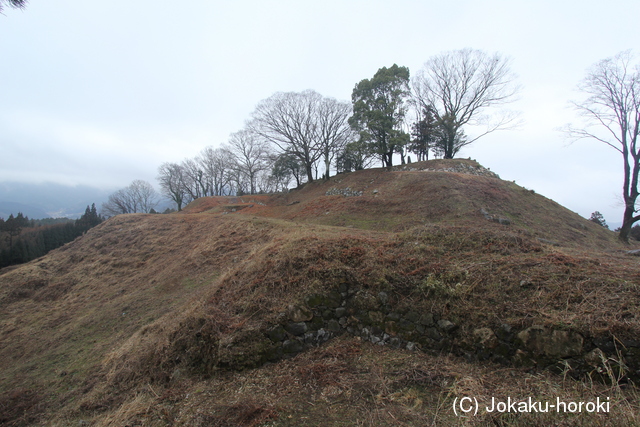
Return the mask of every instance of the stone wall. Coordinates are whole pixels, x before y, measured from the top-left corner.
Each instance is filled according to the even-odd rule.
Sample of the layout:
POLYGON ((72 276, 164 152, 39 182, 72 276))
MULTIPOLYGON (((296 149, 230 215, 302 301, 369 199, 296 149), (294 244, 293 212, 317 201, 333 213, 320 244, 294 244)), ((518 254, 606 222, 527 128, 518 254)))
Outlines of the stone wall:
POLYGON ((335 188, 331 188, 325 192, 325 195, 330 196, 336 195, 340 195, 344 197, 356 197, 361 196, 365 193, 363 191, 359 191, 351 189, 350 187, 347 187, 343 189, 335 188))
POLYGON ((462 356, 471 362, 488 360, 507 365, 537 368, 548 368, 577 377, 589 376, 600 377, 605 380, 613 374, 627 379, 640 380, 640 341, 617 342, 611 337, 591 338, 569 329, 552 328, 536 325, 518 331, 506 324, 496 327, 461 327, 450 320, 429 312, 397 309, 386 292, 375 293, 342 283, 339 288, 325 294, 310 294, 298 305, 289 307, 288 312, 280 314, 280 322, 264 330, 265 350, 260 360, 265 362, 293 356, 309 347, 321 345, 332 338, 345 333, 357 336, 376 345, 400 348, 412 351, 447 352, 462 356))
POLYGON ((454 163, 447 167, 432 168, 426 167, 423 165, 415 165, 409 164, 392 167, 394 171, 412 171, 435 172, 447 172, 468 174, 478 176, 482 176, 500 179, 499 175, 480 165, 473 165, 462 162, 454 163))

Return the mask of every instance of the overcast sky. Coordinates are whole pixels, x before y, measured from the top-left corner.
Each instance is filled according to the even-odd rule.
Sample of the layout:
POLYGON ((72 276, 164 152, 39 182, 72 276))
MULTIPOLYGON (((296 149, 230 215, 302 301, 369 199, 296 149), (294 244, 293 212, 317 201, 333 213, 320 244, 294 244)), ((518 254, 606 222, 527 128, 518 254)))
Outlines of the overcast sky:
POLYGON ((622 181, 620 154, 600 143, 583 141, 571 144, 557 128, 578 120, 568 101, 581 98, 575 87, 593 63, 637 46, 640 36, 640 1, 634 0, 461 0, 453 2, 417 0, 229 1, 194 0, 185 2, 150 0, 124 1, 30 0, 25 10, 5 9, 0 19, 0 181, 51 182, 119 188, 138 178, 155 183, 157 167, 164 161, 175 162, 194 156, 207 146, 225 144, 230 133, 240 130, 258 102, 276 92, 313 89, 323 95, 349 101, 355 83, 394 63, 408 67, 414 75, 430 57, 444 51, 471 48, 507 55, 522 87, 520 99, 511 105, 525 121, 519 130, 490 134, 461 152, 508 179, 544 195, 585 216, 598 209, 609 222, 620 222, 622 211, 619 201, 622 181))

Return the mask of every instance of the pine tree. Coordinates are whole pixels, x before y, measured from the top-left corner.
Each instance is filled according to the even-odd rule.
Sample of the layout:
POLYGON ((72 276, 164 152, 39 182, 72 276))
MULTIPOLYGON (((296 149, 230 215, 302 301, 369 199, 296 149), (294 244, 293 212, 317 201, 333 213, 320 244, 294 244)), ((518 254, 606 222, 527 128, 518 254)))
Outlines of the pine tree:
POLYGON ((591 216, 589 220, 608 229, 610 229, 609 228, 603 216, 599 211, 596 211, 591 214, 591 216))

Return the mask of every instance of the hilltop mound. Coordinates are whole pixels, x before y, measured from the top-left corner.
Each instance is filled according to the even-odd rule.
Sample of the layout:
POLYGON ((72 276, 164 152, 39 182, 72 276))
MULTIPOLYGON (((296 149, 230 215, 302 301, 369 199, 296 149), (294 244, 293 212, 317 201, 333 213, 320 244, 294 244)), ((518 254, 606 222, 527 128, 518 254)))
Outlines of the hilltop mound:
POLYGON ((505 181, 473 160, 455 160, 434 160, 396 167, 393 172, 382 169, 371 169, 337 175, 326 181, 317 181, 304 185, 302 189, 275 196, 213 197, 198 199, 184 209, 185 213, 207 212, 214 213, 236 213, 285 219, 300 222, 396 232, 416 226, 433 225, 452 225, 512 232, 550 244, 569 246, 608 248, 619 248, 615 234, 567 209, 552 200, 509 181, 505 181))
MULTIPOLYGON (((592 400, 607 390, 606 386, 559 383, 543 369, 564 370, 565 376, 621 381, 636 380, 640 374, 637 307, 640 303, 638 260, 626 254, 610 232, 529 191, 494 176, 472 161, 411 164, 417 170, 369 170, 337 176, 326 182, 315 182, 288 194, 198 199, 180 213, 165 215, 123 215, 112 218, 71 243, 29 264, 0 272, 0 357, 6 365, 1 374, 0 422, 9 425, 324 425, 459 424, 451 409, 453 398, 465 395, 505 397, 535 393, 545 399, 592 400)), ((628 404, 628 412, 611 415, 613 424, 626 425, 639 411, 628 404)), ((529 414, 532 424, 553 424, 558 420, 549 414, 529 414)), ((507 423, 508 415, 483 415, 478 422, 507 423)), ((613 400, 623 405, 625 393, 613 400)))

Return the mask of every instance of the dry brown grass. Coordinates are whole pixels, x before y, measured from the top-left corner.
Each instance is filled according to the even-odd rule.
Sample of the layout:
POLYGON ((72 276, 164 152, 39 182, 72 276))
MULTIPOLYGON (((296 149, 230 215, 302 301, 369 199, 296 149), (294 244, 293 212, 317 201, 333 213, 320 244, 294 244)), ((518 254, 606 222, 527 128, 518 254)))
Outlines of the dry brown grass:
POLYGON ((263 365, 256 348, 267 326, 277 323, 289 305, 299 303, 306 295, 330 291, 343 283, 373 294, 384 290, 397 308, 431 312, 458 323, 461 336, 478 327, 507 324, 520 329, 537 323, 576 330, 588 337, 613 335, 620 340, 635 338, 639 332, 638 317, 640 272, 637 259, 623 253, 613 234, 522 188, 495 179, 454 174, 371 170, 332 178, 281 196, 200 199, 180 213, 169 215, 126 215, 115 217, 70 244, 24 266, 0 271, 0 357, 4 366, 0 374, 0 418, 6 425, 70 425, 85 420, 95 425, 407 425, 637 425, 637 391, 569 380, 543 372, 529 372, 491 365, 473 365, 451 357, 384 349, 346 337, 279 363, 263 365), (546 416, 485 416, 469 420, 457 419, 450 410, 453 399, 466 393, 482 396, 538 396, 543 400, 562 396, 576 400, 608 395, 616 400, 616 414, 553 418, 546 416), (329 187, 365 190, 363 197, 323 196, 329 187), (512 220, 509 227, 488 221, 478 212, 481 207, 512 220), (558 241, 560 246, 547 245, 538 238, 558 241))
POLYGON ((594 383, 578 382, 546 373, 528 373, 522 370, 489 364, 470 364, 450 356, 434 356, 423 353, 394 350, 362 342, 355 338, 341 338, 290 359, 256 369, 234 373, 223 373, 204 380, 182 379, 163 385, 140 384, 125 403, 106 413, 90 418, 97 426, 118 425, 160 426, 168 425, 187 426, 358 426, 457 426, 468 425, 533 426, 547 425, 584 426, 627 426, 639 425, 640 410, 636 391, 626 391, 594 383), (482 411, 475 417, 457 417, 453 410, 454 398, 475 397, 485 406, 490 404, 491 398, 525 400, 530 396, 533 400, 554 402, 557 397, 566 402, 585 402, 610 399, 610 413, 553 413, 493 414, 482 411))

